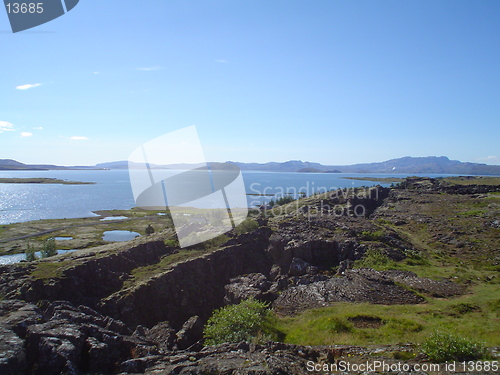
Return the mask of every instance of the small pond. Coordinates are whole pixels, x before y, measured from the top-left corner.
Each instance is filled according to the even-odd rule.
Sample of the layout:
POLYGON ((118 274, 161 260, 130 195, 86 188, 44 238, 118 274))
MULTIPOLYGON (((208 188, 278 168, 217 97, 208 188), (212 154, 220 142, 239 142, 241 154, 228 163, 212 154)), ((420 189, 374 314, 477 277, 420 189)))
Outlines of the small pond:
POLYGON ((121 220, 128 219, 128 217, 124 216, 112 216, 108 217, 105 217, 99 220, 102 221, 106 221, 117 220, 121 220))
POLYGON ((71 240, 74 238, 70 236, 61 236, 59 237, 54 237, 54 238, 56 241, 71 240))
POLYGON ((136 232, 121 230, 113 230, 111 231, 104 231, 102 239, 105 241, 117 242, 124 241, 128 241, 140 236, 140 234, 136 232))
MULTIPOLYGON (((3 265, 17 263, 23 260, 26 260, 26 254, 24 253, 19 253, 21 254, 6 255, 0 256, 0 265, 3 265)), ((76 250, 57 250, 58 254, 63 254, 68 252, 75 251, 76 250)), ((38 258, 42 257, 40 252, 35 252, 35 254, 38 258)))

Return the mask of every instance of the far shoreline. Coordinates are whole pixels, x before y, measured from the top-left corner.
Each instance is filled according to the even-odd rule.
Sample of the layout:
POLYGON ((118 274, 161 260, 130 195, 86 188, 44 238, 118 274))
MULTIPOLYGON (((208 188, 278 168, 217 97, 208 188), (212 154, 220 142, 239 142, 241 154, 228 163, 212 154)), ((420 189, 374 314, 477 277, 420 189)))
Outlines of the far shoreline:
POLYGON ((42 177, 40 178, 0 178, 0 183, 6 183, 29 184, 58 184, 73 185, 92 184, 96 184, 95 182, 75 181, 70 181, 61 179, 53 178, 46 178, 42 177))

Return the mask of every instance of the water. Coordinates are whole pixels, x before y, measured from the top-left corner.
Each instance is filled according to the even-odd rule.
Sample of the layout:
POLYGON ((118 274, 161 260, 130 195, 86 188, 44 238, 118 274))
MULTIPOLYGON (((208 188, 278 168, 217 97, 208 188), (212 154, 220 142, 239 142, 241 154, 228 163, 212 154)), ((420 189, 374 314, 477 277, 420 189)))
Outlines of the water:
POLYGON ((130 209, 135 205, 129 181, 127 170, 116 170, 84 171, 72 170, 70 171, 0 171, 0 177, 51 177, 76 181, 96 182, 96 184, 86 185, 32 184, 0 184, 0 224, 4 224, 42 219, 72 218, 98 216, 91 211, 118 209, 130 209))
MULTIPOLYGON (((26 260, 26 254, 24 253, 19 253, 21 254, 17 254, 0 256, 0 265, 3 265, 17 263, 23 260, 26 260)), ((61 254, 74 251, 76 250, 57 250, 58 254, 61 254)), ((39 258, 41 258, 41 252, 35 252, 35 255, 39 258)))
POLYGON ((106 217, 99 220, 102 221, 107 221, 120 220, 124 220, 129 218, 125 216, 109 216, 111 217, 106 217))
MULTIPOLYGON (((0 171, 0 177, 50 177, 78 181, 96 182, 96 184, 84 185, 38 184, 0 184, 0 224, 5 224, 43 219, 51 219, 74 218, 96 216, 92 211, 119 209, 129 209, 135 206, 127 170, 57 170, 55 171, 0 171)), ((272 199, 274 194, 282 196, 288 192, 296 198, 301 191, 309 195, 319 191, 371 185, 378 184, 367 181, 346 180, 341 177, 365 176, 382 177, 403 177, 407 175, 389 174, 372 174, 289 173, 261 172, 244 171, 243 176, 247 194, 253 194, 247 196, 249 207, 253 207, 272 199), (264 196, 258 196, 254 194, 271 194, 264 196)), ((444 175, 428 175, 434 177, 444 175)), ((385 187, 390 184, 380 184, 385 187)))
POLYGON ((136 232, 123 230, 114 230, 110 231, 106 231, 103 233, 103 237, 102 237, 104 241, 117 242, 128 241, 140 236, 140 234, 136 232))

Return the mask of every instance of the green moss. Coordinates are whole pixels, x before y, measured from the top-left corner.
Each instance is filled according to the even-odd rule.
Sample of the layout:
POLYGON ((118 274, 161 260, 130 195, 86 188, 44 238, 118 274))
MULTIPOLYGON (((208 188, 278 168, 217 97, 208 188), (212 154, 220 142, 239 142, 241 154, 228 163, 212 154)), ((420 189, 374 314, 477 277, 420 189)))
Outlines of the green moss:
POLYGON ((31 272, 31 276, 37 279, 47 280, 47 279, 63 277, 63 265, 58 262, 41 262, 36 265, 36 269, 31 272))
POLYGON ((383 240, 385 235, 384 232, 385 231, 380 230, 378 231, 362 231, 359 237, 360 237, 360 239, 368 241, 379 241, 383 240))
POLYGON ((207 249, 201 249, 195 250, 183 249, 173 254, 167 255, 161 258, 161 259, 158 263, 142 267, 139 267, 131 271, 131 278, 124 283, 124 289, 132 286, 136 283, 153 276, 167 271, 172 268, 175 264, 187 261, 215 251, 214 247, 207 249))
POLYGON ((472 217, 476 216, 480 217, 484 215, 487 211, 485 210, 476 209, 472 209, 465 212, 464 212, 457 214, 461 216, 472 217))

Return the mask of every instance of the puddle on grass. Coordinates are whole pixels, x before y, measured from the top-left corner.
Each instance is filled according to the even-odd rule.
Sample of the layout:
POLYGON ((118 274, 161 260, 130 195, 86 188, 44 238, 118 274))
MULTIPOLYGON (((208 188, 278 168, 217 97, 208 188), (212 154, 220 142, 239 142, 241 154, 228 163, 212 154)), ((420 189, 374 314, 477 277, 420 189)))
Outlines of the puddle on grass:
POLYGON ((99 220, 101 221, 105 221, 120 220, 128 219, 128 217, 124 216, 108 216, 110 217, 105 217, 99 220))
POLYGON ((73 237, 69 236, 62 236, 58 237, 54 237, 54 239, 57 241, 70 240, 74 239, 73 237))
POLYGON ((102 239, 105 241, 115 242, 128 241, 140 236, 140 234, 136 232, 121 230, 114 230, 110 231, 104 231, 102 239))
MULTIPOLYGON (((17 263, 21 261, 26 260, 26 254, 24 253, 19 253, 21 254, 6 255, 0 256, 0 265, 4 265, 17 263)), ((76 251, 75 249, 71 249, 69 250, 57 250, 58 254, 63 254, 69 252, 76 251)), ((35 252, 35 255, 39 258, 41 258, 41 252, 35 252)))

